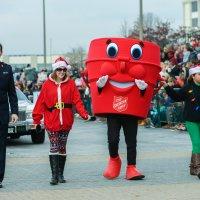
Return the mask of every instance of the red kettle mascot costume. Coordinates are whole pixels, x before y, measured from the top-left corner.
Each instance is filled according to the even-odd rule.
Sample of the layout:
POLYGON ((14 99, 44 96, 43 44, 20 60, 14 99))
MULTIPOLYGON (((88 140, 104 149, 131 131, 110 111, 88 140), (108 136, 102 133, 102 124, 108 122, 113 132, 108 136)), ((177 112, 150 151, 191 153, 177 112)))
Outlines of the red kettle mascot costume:
POLYGON ((149 42, 126 38, 100 38, 94 40, 91 42, 86 63, 88 78, 90 85, 94 114, 98 116, 105 116, 107 119, 108 133, 108 147, 110 156, 107 167, 103 174, 106 179, 113 179, 119 176, 121 168, 121 160, 118 151, 118 147, 121 127, 123 127, 127 149, 127 157, 126 180, 134 180, 143 179, 144 175, 136 168, 136 155, 137 137, 138 119, 146 118, 150 105, 151 100, 153 96, 154 89, 159 79, 160 65, 160 48, 156 44, 149 42))

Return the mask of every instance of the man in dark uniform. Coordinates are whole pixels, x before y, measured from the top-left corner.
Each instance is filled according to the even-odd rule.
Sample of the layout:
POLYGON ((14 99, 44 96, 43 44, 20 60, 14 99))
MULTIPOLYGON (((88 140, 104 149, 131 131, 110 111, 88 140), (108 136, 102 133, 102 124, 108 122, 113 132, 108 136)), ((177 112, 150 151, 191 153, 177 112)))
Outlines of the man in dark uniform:
MULTIPOLYGON (((11 122, 14 123, 18 120, 18 102, 14 83, 13 74, 11 66, 6 64, 7 63, 0 62, 0 188, 2 188, 2 183, 4 176, 5 170, 6 150, 6 139, 8 131, 9 115, 9 106, 10 104, 11 118, 11 122)), ((0 43, 0 58, 1 56, 3 51, 2 46, 0 43)))

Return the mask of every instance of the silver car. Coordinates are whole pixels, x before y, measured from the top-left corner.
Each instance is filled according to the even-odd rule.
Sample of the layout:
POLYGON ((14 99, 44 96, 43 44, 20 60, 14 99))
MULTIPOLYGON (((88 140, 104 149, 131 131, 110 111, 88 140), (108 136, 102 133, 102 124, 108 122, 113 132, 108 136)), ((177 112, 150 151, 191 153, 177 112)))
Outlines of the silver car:
POLYGON ((43 125, 41 125, 41 129, 40 131, 36 131, 35 125, 33 124, 32 113, 34 106, 34 104, 30 101, 27 98, 24 94, 20 89, 16 88, 17 97, 18 97, 19 114, 19 118, 17 122, 15 123, 9 123, 8 132, 8 137, 10 137, 12 139, 16 139, 24 135, 31 135, 32 142, 35 143, 40 144, 38 143, 43 143, 45 139, 45 130, 43 125))

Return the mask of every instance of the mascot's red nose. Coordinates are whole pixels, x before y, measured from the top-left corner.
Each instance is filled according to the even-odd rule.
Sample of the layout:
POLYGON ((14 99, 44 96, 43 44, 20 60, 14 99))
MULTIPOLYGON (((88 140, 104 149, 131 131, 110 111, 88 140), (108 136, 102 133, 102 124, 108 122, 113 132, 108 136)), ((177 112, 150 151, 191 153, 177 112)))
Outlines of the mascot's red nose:
POLYGON ((121 61, 120 64, 119 68, 121 73, 124 73, 126 68, 126 62, 125 61, 121 61))

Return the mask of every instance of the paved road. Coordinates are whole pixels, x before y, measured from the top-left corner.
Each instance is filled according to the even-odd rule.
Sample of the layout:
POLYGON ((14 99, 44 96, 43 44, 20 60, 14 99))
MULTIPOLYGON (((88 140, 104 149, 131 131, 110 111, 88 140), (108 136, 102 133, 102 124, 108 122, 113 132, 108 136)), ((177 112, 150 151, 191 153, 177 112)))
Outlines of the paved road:
POLYGON ((145 180, 139 181, 128 181, 124 179, 126 163, 126 152, 123 134, 121 134, 120 149, 120 154, 123 160, 122 170, 119 178, 112 181, 107 180, 102 177, 102 172, 106 164, 107 160, 106 129, 106 124, 101 122, 85 122, 77 118, 68 140, 68 158, 65 172, 65 176, 68 181, 66 184, 61 184, 54 186, 49 186, 50 171, 48 159, 48 155, 49 143, 47 139, 43 145, 32 145, 30 137, 26 136, 14 141, 9 141, 7 152, 7 162, 6 175, 4 183, 4 188, 0 190, 0 200, 53 200, 57 199, 62 200, 88 200, 101 199, 105 200, 109 199, 122 200, 130 199, 153 200, 200 200, 200 180, 195 177, 189 175, 189 171, 188 167, 191 148, 188 136, 185 132, 174 131, 166 129, 147 129, 140 126, 138 136, 138 167, 146 176, 145 180))

